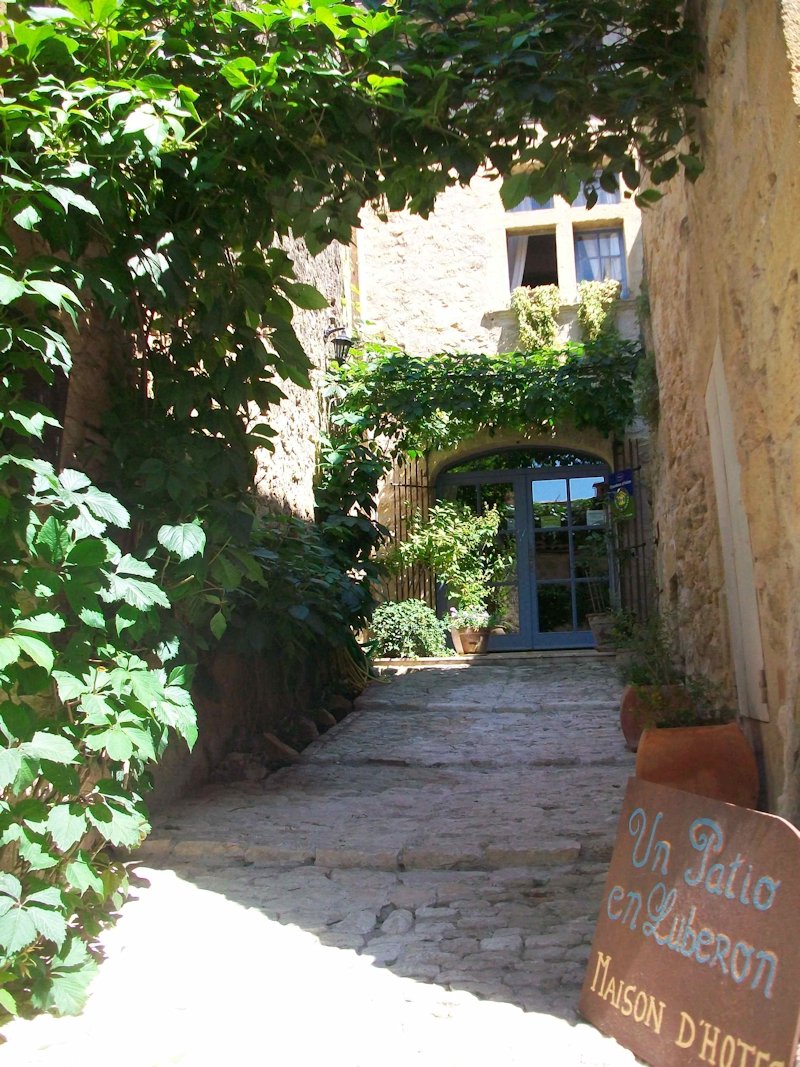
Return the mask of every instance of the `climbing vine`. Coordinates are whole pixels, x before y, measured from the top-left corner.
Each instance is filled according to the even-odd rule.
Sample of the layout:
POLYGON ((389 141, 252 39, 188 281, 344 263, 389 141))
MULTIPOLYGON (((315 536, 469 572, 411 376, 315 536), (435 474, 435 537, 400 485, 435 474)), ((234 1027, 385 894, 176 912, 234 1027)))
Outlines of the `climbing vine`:
POLYGON ((517 317, 520 347, 526 352, 555 346, 557 337, 557 317, 562 301, 560 291, 557 285, 551 284, 532 287, 522 286, 514 289, 511 295, 511 307, 517 317))
POLYGON ((617 332, 615 310, 621 291, 621 284, 615 279, 583 281, 578 284, 578 307, 577 316, 584 340, 588 342, 596 341, 601 335, 615 336, 617 332))
POLYGON ((396 347, 366 344, 332 372, 330 392, 334 402, 334 421, 339 428, 390 439, 398 452, 412 453, 452 445, 483 430, 552 430, 557 424, 567 422, 579 429, 594 428, 605 434, 621 434, 633 416, 632 383, 640 353, 639 343, 602 336, 590 345, 568 344, 564 348, 501 354, 444 353, 429 357, 414 356, 396 347))

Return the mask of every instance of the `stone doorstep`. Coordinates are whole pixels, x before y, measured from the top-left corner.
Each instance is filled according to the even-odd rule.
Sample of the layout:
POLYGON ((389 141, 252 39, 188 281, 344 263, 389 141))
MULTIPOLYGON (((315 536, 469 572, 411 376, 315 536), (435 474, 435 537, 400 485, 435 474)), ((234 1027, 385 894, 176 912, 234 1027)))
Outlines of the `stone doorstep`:
POLYGON ((510 652, 493 652, 474 655, 455 655, 451 657, 431 657, 419 659, 402 659, 380 658, 373 661, 373 665, 379 670, 383 668, 418 670, 429 668, 461 668, 475 665, 487 667, 513 664, 519 662, 572 659, 608 660, 616 658, 616 652, 600 652, 594 649, 570 649, 557 651, 549 650, 510 652))
POLYGON ((515 703, 494 703, 483 701, 453 699, 447 700, 429 700, 430 693, 420 693, 416 698, 394 699, 381 695, 358 697, 355 711, 402 713, 408 712, 441 713, 455 712, 462 713, 527 714, 532 713, 545 713, 550 714, 592 711, 612 711, 619 709, 619 697, 610 697, 599 700, 565 700, 561 702, 551 696, 547 700, 537 699, 525 702, 521 699, 515 703))

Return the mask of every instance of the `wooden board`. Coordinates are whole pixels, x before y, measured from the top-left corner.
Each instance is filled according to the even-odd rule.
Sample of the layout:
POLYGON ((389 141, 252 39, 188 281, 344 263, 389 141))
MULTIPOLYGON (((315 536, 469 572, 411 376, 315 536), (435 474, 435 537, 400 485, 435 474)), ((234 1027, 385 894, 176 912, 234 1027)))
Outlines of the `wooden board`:
POLYGON ((580 1001, 583 1017, 655 1067, 793 1067, 800 1030, 800 833, 783 819, 630 778, 580 1001))

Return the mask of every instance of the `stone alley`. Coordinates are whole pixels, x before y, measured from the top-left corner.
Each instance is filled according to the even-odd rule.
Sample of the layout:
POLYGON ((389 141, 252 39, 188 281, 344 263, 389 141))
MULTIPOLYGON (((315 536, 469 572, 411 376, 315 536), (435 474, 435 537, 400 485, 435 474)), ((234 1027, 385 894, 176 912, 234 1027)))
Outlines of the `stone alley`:
POLYGON ((104 935, 107 957, 81 1017, 16 1021, 7 1026, 0 1064, 85 1065, 113 1036, 125 1038, 114 1058, 117 1067, 257 1063, 379 1065, 633 1065, 634 1056, 577 1019, 576 1008, 624 788, 634 764, 619 734, 614 659, 575 654, 536 658, 486 657, 482 662, 400 670, 369 687, 350 716, 303 752, 301 761, 260 781, 210 787, 156 819, 153 835, 138 855, 141 884, 116 927, 104 935))

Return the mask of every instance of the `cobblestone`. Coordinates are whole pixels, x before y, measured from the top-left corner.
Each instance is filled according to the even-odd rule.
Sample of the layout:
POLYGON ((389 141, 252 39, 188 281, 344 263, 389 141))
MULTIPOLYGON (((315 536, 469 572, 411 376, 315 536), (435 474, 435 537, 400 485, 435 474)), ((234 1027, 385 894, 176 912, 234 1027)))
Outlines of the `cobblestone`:
POLYGON ((103 938, 107 957, 81 1017, 16 1021, 7 1026, 0 1062, 41 1067, 83 1067, 99 1048, 112 1048, 117 1067, 216 1067, 222 1062, 346 1063, 350 1067, 476 1067, 490 1061, 502 1067, 625 1067, 636 1062, 629 1052, 577 1020, 576 1007, 624 786, 633 766, 618 731, 613 666, 603 657, 551 657, 512 662, 488 658, 479 664, 400 672, 368 689, 353 714, 306 749, 300 762, 261 781, 209 788, 164 814, 141 856, 149 883, 123 908, 122 919, 103 938))

